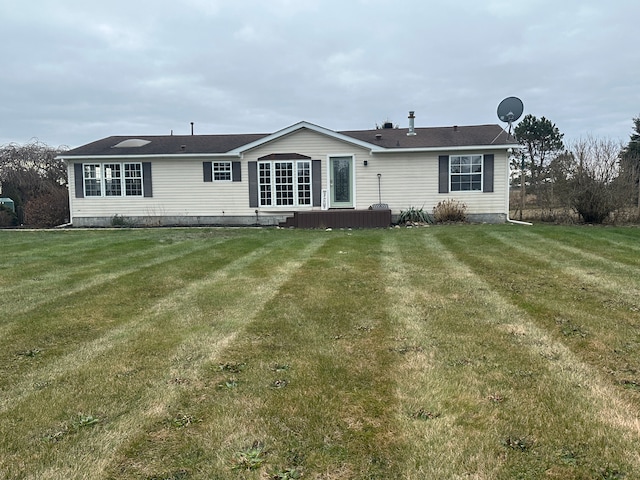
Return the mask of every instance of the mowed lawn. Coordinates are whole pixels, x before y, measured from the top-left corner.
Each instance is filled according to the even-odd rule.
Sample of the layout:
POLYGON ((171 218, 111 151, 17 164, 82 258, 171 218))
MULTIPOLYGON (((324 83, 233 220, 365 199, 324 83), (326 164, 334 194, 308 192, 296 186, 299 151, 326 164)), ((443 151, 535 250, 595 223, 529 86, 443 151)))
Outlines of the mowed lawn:
POLYGON ((451 225, 408 229, 311 231, 268 229, 133 229, 78 231, 0 231, 0 479, 17 479, 603 479, 640 479, 640 228, 613 228, 498 225, 451 225))

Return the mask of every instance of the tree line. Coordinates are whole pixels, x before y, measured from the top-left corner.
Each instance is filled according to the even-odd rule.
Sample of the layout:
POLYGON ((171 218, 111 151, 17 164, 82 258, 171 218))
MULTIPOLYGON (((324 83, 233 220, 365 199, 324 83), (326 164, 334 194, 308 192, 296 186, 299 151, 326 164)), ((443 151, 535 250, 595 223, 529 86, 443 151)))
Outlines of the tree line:
POLYGON ((67 182, 67 172, 65 162, 55 157, 68 149, 64 147, 53 148, 36 140, 24 145, 12 143, 0 147, 0 197, 13 199, 14 209, 0 205, 0 226, 14 226, 23 225, 35 227, 51 227, 69 222, 69 204, 67 182))
POLYGON ((520 146, 511 156, 511 184, 516 212, 521 220, 532 205, 541 219, 551 221, 568 221, 576 216, 585 223, 603 223, 611 221, 640 223, 640 117, 633 119, 633 132, 626 144, 609 139, 590 136, 584 137, 567 144, 556 125, 544 117, 539 118, 528 114, 514 129, 514 135, 520 146))
MULTIPOLYGON (((511 169, 512 207, 521 220, 533 206, 542 220, 563 221, 576 216, 585 223, 603 223, 614 220, 640 223, 640 117, 633 119, 633 130, 626 145, 609 139, 589 136, 566 145, 557 126, 547 118, 528 115, 514 128, 514 136, 521 147, 511 152, 511 169)), ((0 197, 12 198, 16 210, 0 205, 0 226, 17 226, 50 227, 67 223, 69 219, 68 179, 65 162, 57 158, 67 147, 52 147, 36 141, 23 145, 12 143, 0 147, 0 197)))

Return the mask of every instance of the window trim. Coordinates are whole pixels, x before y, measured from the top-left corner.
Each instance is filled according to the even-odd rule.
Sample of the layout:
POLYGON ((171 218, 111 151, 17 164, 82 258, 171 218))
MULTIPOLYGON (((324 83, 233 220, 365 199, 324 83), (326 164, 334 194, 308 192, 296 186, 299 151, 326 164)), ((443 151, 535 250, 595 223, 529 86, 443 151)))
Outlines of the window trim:
MULTIPOLYGON (((458 193, 463 192, 484 192, 485 185, 485 181, 484 177, 485 173, 485 154, 469 153, 467 154, 463 154, 449 155, 448 160, 448 188, 449 192, 454 192, 458 193), (471 161, 470 168, 472 171, 474 163, 474 157, 480 157, 480 172, 453 172, 453 158, 470 157, 471 161), (454 177, 461 177, 465 175, 472 177, 475 176, 479 176, 479 181, 475 181, 471 179, 467 182, 471 188, 465 189, 462 188, 454 189, 454 185, 453 181, 454 177), (475 184, 479 184, 479 188, 474 190, 473 186, 475 184)), ((462 187, 462 180, 457 184, 462 187)))
POLYGON ((123 164, 110 162, 112 163, 103 163, 104 193, 105 196, 122 196, 123 188, 123 164))
MULTIPOLYGON (((120 198, 125 197, 129 198, 136 197, 145 197, 145 175, 143 162, 113 162, 93 163, 82 163, 82 191, 84 198, 120 198), (120 193, 115 195, 107 192, 107 181, 112 182, 114 177, 107 179, 107 167, 118 165, 118 176, 117 178, 119 185, 118 189, 120 193), (140 180, 139 193, 133 194, 128 194, 127 180, 140 180), (88 181, 94 181, 99 189, 99 194, 92 194, 88 189, 88 181), (95 177, 87 177, 87 172, 86 167, 94 167, 95 177), (128 171, 136 171, 140 176, 130 177, 125 176, 128 171), (132 165, 138 166, 133 169, 126 167, 132 165)), ((113 188, 108 190, 112 192, 113 188)))
POLYGON ((233 182, 233 166, 232 161, 211 161, 212 177, 212 182, 221 183, 228 183, 233 182), (216 171, 216 166, 221 166, 219 165, 225 164, 227 168, 224 170, 220 170, 216 171), (226 177, 228 173, 228 178, 223 179, 219 178, 216 178, 217 174, 221 174, 223 172, 226 177))
POLYGON ((90 163, 82 164, 83 180, 83 192, 85 197, 100 197, 104 196, 104 187, 102 179, 102 164, 90 163), (93 193, 94 191, 98 191, 98 194, 93 193), (87 175, 93 173, 93 176, 87 175), (95 190, 91 187, 96 187, 95 190))
POLYGON ((144 179, 143 164, 140 162, 123 162, 123 175, 122 175, 124 190, 123 188, 124 195, 121 196, 131 197, 144 196, 144 179), (135 194, 130 194, 126 192, 133 190, 140 192, 135 194), (132 172, 136 173, 136 176, 127 174, 132 172), (130 167, 134 166, 134 168, 130 167))

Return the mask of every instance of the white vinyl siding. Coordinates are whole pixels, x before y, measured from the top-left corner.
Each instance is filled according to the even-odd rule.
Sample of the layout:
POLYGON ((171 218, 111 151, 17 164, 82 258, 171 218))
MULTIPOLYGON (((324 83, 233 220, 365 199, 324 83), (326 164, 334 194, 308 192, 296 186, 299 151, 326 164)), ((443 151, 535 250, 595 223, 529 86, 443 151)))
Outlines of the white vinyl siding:
POLYGON ((508 212, 507 181, 507 152, 496 150, 488 152, 494 154, 494 192, 480 195, 478 191, 471 190, 451 191, 445 194, 438 193, 439 170, 438 157, 445 152, 411 153, 387 153, 368 157, 368 166, 363 166, 362 162, 356 160, 356 182, 358 190, 357 208, 364 209, 379 202, 388 204, 394 214, 411 207, 422 208, 429 213, 440 200, 452 199, 466 203, 468 214, 492 214, 508 212), (381 174, 378 184, 377 173, 381 174))
MULTIPOLYGON (((329 190, 328 169, 329 158, 337 156, 348 156, 354 158, 354 176, 357 175, 363 160, 372 158, 368 150, 358 146, 335 139, 307 129, 302 129, 279 139, 271 143, 266 144, 244 153, 244 158, 248 161, 258 161, 261 157, 275 153, 296 153, 307 156, 313 160, 321 160, 321 190, 329 190)), ((313 206, 313 196, 321 192, 310 191, 311 199, 309 203, 288 207, 293 210, 321 209, 320 205, 313 206)), ((261 211, 277 213, 284 207, 269 206, 259 203, 261 211)), ((358 208, 355 203, 358 189, 357 180, 354 178, 354 206, 358 208)), ((311 184, 319 181, 315 178, 311 178, 311 184)), ((365 169, 363 173, 372 173, 365 169)), ((368 208, 368 204, 362 208, 368 208)))

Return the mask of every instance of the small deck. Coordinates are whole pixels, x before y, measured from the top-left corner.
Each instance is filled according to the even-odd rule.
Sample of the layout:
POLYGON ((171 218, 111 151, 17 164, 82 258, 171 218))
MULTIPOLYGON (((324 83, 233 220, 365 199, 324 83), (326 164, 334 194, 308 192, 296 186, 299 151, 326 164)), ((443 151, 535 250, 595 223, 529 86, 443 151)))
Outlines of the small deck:
POLYGON ((280 227, 287 228, 291 227, 300 228, 385 228, 390 226, 392 222, 390 209, 381 210, 379 209, 367 210, 336 209, 332 210, 295 212, 292 217, 288 217, 285 222, 280 223, 280 227))

